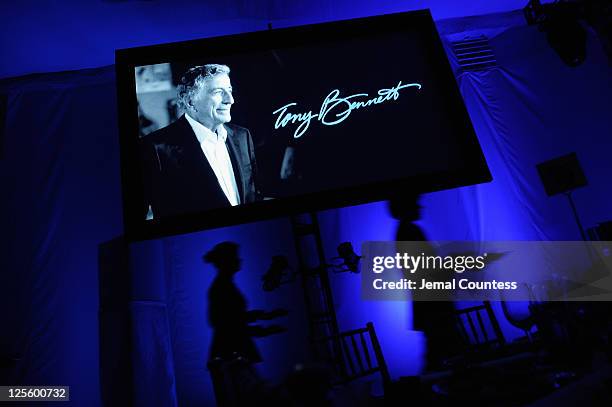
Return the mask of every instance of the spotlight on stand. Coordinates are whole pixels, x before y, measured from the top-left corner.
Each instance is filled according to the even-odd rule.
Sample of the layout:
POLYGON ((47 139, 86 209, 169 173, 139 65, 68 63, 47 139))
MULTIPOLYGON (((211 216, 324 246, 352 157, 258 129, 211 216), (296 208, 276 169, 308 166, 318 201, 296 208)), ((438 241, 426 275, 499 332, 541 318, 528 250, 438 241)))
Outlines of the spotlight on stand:
POLYGON ((343 242, 337 247, 338 255, 340 256, 335 259, 342 259, 343 261, 334 272, 344 272, 359 273, 359 261, 361 258, 361 256, 357 255, 354 250, 352 244, 349 242, 343 242))
POLYGON ((268 270, 262 278, 263 282, 263 291, 272 291, 280 287, 280 285, 289 283, 294 280, 291 276, 288 278, 285 277, 289 275, 288 271, 292 268, 290 268, 288 260, 285 256, 273 256, 271 264, 268 270))
POLYGON ((586 32, 579 20, 584 14, 583 8, 581 3, 577 1, 558 1, 551 3, 541 4, 540 0, 530 0, 526 7, 523 9, 527 23, 530 25, 538 25, 540 30, 546 33, 547 39, 550 45, 560 57, 565 64, 572 67, 578 66, 584 62, 586 58, 586 32))

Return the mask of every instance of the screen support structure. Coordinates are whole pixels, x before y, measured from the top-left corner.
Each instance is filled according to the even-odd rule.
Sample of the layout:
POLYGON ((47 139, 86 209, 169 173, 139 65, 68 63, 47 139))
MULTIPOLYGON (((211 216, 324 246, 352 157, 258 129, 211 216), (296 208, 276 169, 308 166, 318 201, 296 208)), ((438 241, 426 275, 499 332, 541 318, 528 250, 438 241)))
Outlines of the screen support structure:
POLYGON ((291 221, 305 303, 309 328, 310 342, 314 356, 318 360, 330 362, 342 377, 346 371, 341 345, 339 341, 339 330, 328 272, 317 215, 314 211, 308 214, 292 216, 291 221), (335 337, 329 348, 321 349, 315 345, 319 340, 326 337, 335 337), (309 260, 316 256, 309 256, 313 248, 316 252, 317 264, 309 264, 309 260))
POLYGON ((586 235, 576 208, 572 195, 573 190, 571 190, 564 193, 564 195, 566 195, 569 204, 572 210, 573 216, 581 235, 581 237, 583 241, 587 241, 586 235))

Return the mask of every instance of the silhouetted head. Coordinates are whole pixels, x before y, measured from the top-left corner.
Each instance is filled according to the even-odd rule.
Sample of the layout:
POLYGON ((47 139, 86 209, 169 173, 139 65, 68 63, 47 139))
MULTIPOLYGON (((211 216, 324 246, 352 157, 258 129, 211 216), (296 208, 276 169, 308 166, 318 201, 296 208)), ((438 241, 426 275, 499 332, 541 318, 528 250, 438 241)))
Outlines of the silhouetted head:
POLYGON ((239 245, 230 241, 226 241, 216 245, 215 247, 203 256, 203 261, 214 265, 218 270, 218 272, 230 275, 234 274, 240 270, 242 261, 239 256, 239 245))
POLYGON ((421 205, 419 205, 419 200, 422 194, 420 192, 408 189, 403 189, 405 190, 398 191, 391 196, 389 200, 389 209, 392 217, 398 220, 409 221, 415 221, 421 219, 421 205))

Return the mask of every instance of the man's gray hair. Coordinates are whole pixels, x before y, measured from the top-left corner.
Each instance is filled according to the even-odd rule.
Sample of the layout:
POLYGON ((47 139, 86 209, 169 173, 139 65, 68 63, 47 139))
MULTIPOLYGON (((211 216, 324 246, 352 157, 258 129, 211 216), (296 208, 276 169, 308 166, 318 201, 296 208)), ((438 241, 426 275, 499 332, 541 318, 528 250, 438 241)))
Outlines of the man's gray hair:
POLYGON ((191 68, 185 72, 181 79, 180 83, 177 87, 177 95, 176 102, 179 108, 183 111, 188 111, 190 107, 190 103, 193 97, 201 90, 204 85, 206 80, 218 74, 230 74, 230 69, 228 66, 219 64, 205 64, 207 65, 198 66, 191 68))

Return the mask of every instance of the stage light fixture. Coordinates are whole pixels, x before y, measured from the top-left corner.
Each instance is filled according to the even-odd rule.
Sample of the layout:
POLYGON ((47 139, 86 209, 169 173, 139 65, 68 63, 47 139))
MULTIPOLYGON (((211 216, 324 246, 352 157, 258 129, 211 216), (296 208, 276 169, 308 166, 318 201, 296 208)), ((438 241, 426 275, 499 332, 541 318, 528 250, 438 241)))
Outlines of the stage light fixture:
POLYGON ((340 269, 340 271, 349 271, 353 273, 359 273, 359 261, 361 258, 361 256, 357 255, 354 250, 351 242, 343 242, 337 247, 337 251, 339 256, 344 262, 339 266, 343 266, 346 268, 344 270, 340 269))
POLYGON ((566 65, 573 67, 580 65, 586 60, 586 32, 580 21, 584 13, 582 4, 577 1, 558 1, 551 3, 541 4, 540 0, 530 0, 526 7, 523 9, 527 23, 533 25, 537 24, 541 31, 545 32, 548 42, 566 65))
POLYGON ((272 261, 267 271, 262 278, 263 282, 263 291, 272 291, 280 287, 280 285, 292 282, 294 279, 290 277, 286 278, 289 274, 290 266, 287 257, 278 255, 272 257, 272 261))
POLYGON ((342 260, 342 263, 330 264, 324 264, 319 268, 295 271, 291 266, 286 256, 273 256, 271 263, 267 271, 262 277, 262 286, 263 290, 268 292, 273 291, 282 285, 294 282, 299 274, 306 273, 307 276, 317 275, 323 271, 329 271, 336 273, 350 272, 356 274, 360 272, 359 265, 359 260, 363 257, 356 254, 350 242, 344 242, 337 246, 339 257, 332 258, 336 260, 342 260))
POLYGON ((584 62, 586 58, 586 34, 585 30, 575 16, 564 10, 552 13, 550 17, 542 24, 546 33, 548 42, 557 53, 565 64, 572 67, 578 66, 584 62))

